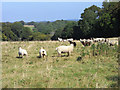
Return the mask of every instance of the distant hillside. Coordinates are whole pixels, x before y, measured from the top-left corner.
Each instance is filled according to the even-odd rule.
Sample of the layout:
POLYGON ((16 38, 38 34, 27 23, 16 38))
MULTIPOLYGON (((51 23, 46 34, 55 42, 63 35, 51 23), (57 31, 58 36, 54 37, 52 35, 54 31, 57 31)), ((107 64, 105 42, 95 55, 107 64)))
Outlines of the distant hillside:
POLYGON ((66 25, 70 22, 74 22, 78 23, 76 21, 68 20, 57 20, 53 22, 47 21, 48 22, 44 22, 34 23, 36 29, 40 32, 44 33, 45 34, 49 34, 53 33, 58 30, 63 30, 66 25))

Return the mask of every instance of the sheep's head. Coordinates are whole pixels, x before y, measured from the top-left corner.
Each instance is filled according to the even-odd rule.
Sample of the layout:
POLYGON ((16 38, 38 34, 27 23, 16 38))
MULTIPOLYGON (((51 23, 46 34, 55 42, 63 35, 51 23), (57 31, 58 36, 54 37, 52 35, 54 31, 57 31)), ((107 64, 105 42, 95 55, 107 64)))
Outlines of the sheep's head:
POLYGON ((71 41, 68 42, 71 44, 73 44, 73 42, 71 41))

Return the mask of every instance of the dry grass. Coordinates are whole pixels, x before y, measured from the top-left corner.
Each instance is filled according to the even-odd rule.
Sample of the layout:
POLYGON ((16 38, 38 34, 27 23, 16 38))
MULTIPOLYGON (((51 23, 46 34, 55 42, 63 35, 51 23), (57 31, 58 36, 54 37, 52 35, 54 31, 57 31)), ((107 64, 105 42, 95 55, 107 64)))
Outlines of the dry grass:
MULTIPOLYGON (((116 58, 114 51, 111 56, 98 56, 92 57, 85 56, 81 61, 77 61, 77 58, 80 56, 81 52, 81 47, 82 47, 81 43, 77 41, 77 46, 71 56, 67 57, 66 56, 62 57, 57 57, 57 52, 54 50, 60 45, 69 45, 69 43, 67 42, 47 41, 34 41, 36 42, 30 41, 32 42, 5 42, 7 43, 2 42, 2 84, 3 88, 101 88, 116 87, 118 86, 117 82, 118 70, 117 56, 116 58), (18 54, 18 47, 20 46, 27 50, 29 55, 27 57, 21 58, 17 58, 18 54), (46 50, 48 54, 48 57, 44 59, 42 58, 38 58, 39 54, 39 51, 40 47, 45 47, 46 50)), ((89 49, 89 46, 85 48, 89 49)))

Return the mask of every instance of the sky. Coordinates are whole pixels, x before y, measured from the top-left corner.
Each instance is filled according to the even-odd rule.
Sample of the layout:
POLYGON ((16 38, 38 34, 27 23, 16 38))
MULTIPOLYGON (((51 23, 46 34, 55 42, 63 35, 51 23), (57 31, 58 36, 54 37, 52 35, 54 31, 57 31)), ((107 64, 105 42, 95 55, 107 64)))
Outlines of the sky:
POLYGON ((99 7, 102 7, 102 2, 2 2, 2 21, 5 22, 11 22, 20 21, 22 20, 26 22, 35 21, 35 22, 44 21, 51 21, 60 20, 64 19, 62 20, 76 19, 80 19, 81 12, 82 13, 83 13, 85 8, 87 8, 93 5, 95 5, 99 7))

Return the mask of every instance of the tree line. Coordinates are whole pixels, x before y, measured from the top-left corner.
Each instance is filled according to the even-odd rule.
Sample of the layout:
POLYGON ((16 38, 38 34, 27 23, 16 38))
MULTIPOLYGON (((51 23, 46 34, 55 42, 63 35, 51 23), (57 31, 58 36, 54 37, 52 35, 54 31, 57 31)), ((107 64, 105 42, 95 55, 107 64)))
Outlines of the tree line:
POLYGON ((9 22, 3 22, 2 25, 2 31, 1 29, 2 35, 2 40, 5 41, 30 41, 45 40, 50 40, 56 30, 60 30, 60 31, 64 29, 64 28, 67 24, 69 22, 76 22, 74 21, 58 20, 57 20, 53 22, 33 22, 35 21, 30 22, 18 21, 13 23, 9 22), (25 25, 29 26, 27 27, 23 26, 25 25), (31 27, 32 24, 35 27, 31 27))
POLYGON ((52 38, 52 39, 56 39, 58 37, 67 38, 71 38, 71 37, 75 39, 85 38, 102 37, 108 38, 109 37, 116 37, 120 36, 120 2, 103 2, 102 7, 103 8, 98 7, 94 5, 93 5, 90 7, 85 9, 84 11, 85 12, 81 14, 81 18, 76 25, 76 23, 68 23, 62 31, 56 31, 53 37, 52 38))
POLYGON ((57 40, 58 37, 65 38, 73 38, 77 40, 81 39, 79 38, 84 38, 101 37, 106 37, 104 38, 112 37, 116 37, 120 36, 120 2, 103 2, 102 7, 102 8, 92 5, 91 7, 85 8, 84 12, 82 13, 79 21, 73 21, 61 20, 57 20, 53 22, 48 21, 46 22, 33 22, 35 21, 28 22, 20 21, 12 23, 10 22, 2 22, 2 28, 0 28, 0 32, 2 32, 2 37, 0 36, 1 37, 3 41, 27 41, 44 40, 57 40), (24 25, 34 25, 34 27, 32 28, 28 27, 24 27, 24 25))

